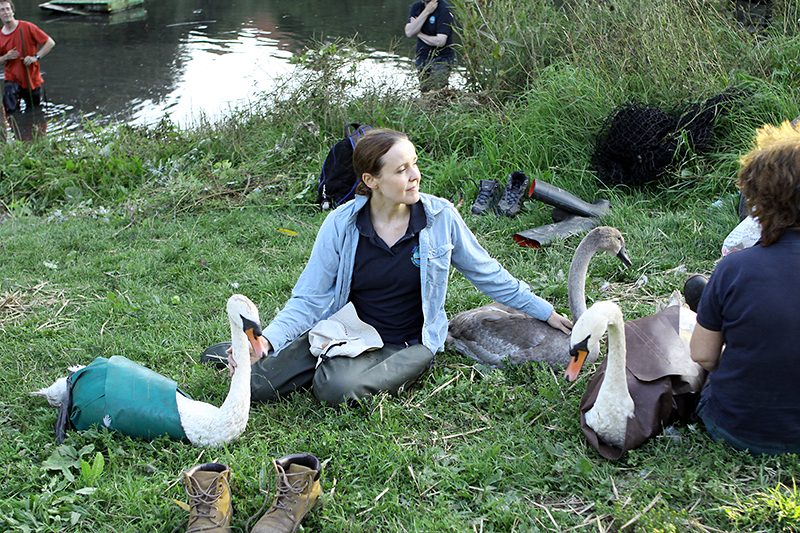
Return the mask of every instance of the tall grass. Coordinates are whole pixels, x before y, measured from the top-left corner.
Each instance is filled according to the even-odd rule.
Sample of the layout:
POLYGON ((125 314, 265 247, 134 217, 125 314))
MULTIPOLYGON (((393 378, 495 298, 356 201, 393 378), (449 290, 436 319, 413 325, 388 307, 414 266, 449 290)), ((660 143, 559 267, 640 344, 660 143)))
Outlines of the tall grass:
POLYGON ((644 100, 659 101, 696 98, 698 94, 724 89, 742 76, 768 79, 797 69, 779 59, 797 52, 790 44, 798 36, 798 4, 789 0, 775 0, 773 23, 761 34, 751 35, 732 17, 730 4, 723 1, 698 0, 614 2, 571 0, 537 0, 528 2, 456 0, 457 16, 462 23, 460 34, 463 60, 470 85, 506 96, 522 92, 550 65, 566 65, 595 72, 603 88, 616 87, 625 92, 637 94, 644 100))

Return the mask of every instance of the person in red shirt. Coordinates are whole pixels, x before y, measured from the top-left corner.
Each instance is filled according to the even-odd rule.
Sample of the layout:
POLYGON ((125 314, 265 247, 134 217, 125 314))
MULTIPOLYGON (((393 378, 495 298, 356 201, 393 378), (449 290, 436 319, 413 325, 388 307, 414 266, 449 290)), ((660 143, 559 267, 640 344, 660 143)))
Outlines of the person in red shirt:
POLYGON ((20 98, 26 102, 27 108, 37 108, 41 106, 41 88, 43 81, 40 70, 39 62, 55 45, 55 41, 35 25, 31 23, 15 19, 14 6, 10 0, 0 0, 0 19, 3 25, 0 31, 0 63, 4 64, 5 86, 3 93, 3 104, 7 115, 18 111, 20 98))

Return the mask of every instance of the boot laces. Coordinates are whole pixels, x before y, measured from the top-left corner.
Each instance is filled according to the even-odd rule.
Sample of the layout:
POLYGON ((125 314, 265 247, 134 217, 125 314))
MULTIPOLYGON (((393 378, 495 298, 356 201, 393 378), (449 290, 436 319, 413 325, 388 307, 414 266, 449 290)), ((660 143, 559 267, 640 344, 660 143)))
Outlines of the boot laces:
POLYGON ((309 488, 306 498, 305 506, 308 505, 310 498, 310 481, 308 473, 287 473, 281 468, 278 474, 280 480, 278 490, 274 507, 289 511, 289 505, 297 502, 296 497, 302 494, 305 489, 309 488), (290 484, 288 477, 296 477, 297 479, 290 484))
POLYGON ((217 482, 226 483, 225 477, 219 476, 216 482, 210 483, 208 489, 203 489, 197 480, 190 478, 191 488, 188 484, 183 487, 190 500, 191 511, 187 529, 187 533, 192 533, 217 528, 226 521, 231 511, 230 505, 224 517, 223 515, 218 523, 213 521, 214 511, 213 505, 221 498, 227 487, 222 490, 217 490, 217 482), (209 520, 210 524, 203 526, 195 525, 198 520, 209 520))
POLYGON ((481 204, 488 204, 493 196, 495 192, 495 188, 490 186, 480 188, 476 199, 476 203, 481 204))
MULTIPOLYGON (((278 479, 276 496, 272 506, 264 515, 270 514, 278 510, 283 510, 287 516, 294 522, 297 518, 292 515, 290 505, 299 501, 295 498, 308 488, 304 504, 297 516, 303 516, 310 503, 312 481, 308 472, 292 473, 285 472, 284 468, 273 459, 273 465, 275 469, 275 474, 278 479), (292 483, 289 482, 289 476, 298 478, 292 483)), ((264 503, 259 511, 248 519, 245 525, 245 531, 249 533, 250 529, 250 522, 260 515, 270 501, 270 497, 271 491, 268 491, 264 503)), ((299 529, 300 522, 294 524, 292 533, 299 529)))

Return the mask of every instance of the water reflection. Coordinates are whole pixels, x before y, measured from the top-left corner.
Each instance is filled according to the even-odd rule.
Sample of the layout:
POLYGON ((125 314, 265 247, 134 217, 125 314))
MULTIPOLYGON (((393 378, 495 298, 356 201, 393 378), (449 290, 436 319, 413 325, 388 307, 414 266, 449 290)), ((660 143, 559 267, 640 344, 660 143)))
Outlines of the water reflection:
POLYGON ((403 29, 411 0, 290 0, 219 2, 211 0, 146 0, 143 9, 106 16, 78 17, 44 12, 35 3, 17 6, 17 18, 35 23, 54 39, 57 45, 42 63, 50 131, 77 129, 82 117, 104 124, 121 121, 138 124, 157 122, 167 113, 174 122, 183 126, 193 124, 202 116, 212 119, 251 102, 262 92, 270 91, 279 77, 291 75, 290 58, 312 40, 323 41, 357 34, 375 52, 361 76, 365 79, 371 76, 388 77, 400 83, 413 85, 413 41, 403 38, 403 29))

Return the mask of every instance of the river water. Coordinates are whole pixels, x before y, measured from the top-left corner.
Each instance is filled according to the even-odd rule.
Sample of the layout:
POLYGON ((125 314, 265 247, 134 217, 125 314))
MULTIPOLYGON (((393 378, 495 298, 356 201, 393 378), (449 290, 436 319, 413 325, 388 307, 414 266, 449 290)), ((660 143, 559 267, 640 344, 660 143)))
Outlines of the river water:
POLYGON ((371 52, 363 67, 372 75, 416 88, 412 59, 414 40, 405 38, 403 30, 412 0, 145 0, 143 7, 114 14, 84 17, 41 10, 36 2, 27 3, 17 0, 16 18, 35 23, 56 41, 56 47, 41 63, 46 92, 48 131, 77 130, 85 118, 103 126, 112 123, 153 124, 165 116, 181 127, 190 127, 202 117, 214 120, 257 99, 260 93, 272 91, 279 77, 292 76, 291 58, 309 44, 356 36, 371 52))

